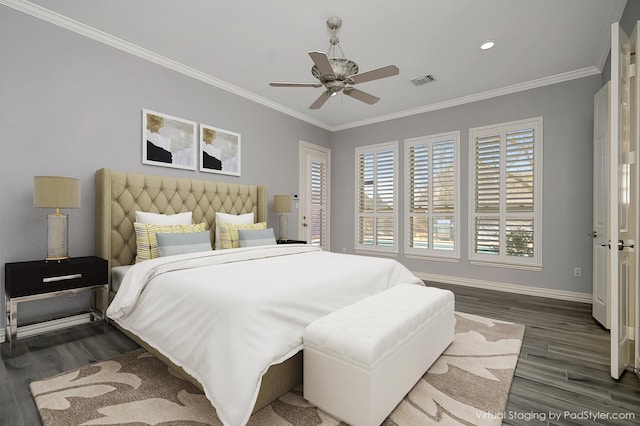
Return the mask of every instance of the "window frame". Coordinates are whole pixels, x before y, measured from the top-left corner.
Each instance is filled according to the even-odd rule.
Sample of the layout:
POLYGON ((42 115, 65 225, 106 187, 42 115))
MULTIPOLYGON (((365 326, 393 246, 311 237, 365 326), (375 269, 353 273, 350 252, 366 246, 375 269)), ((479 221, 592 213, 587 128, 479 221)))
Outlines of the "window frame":
MULTIPOLYGON (((354 169, 355 173, 355 203, 354 227, 355 231, 354 240, 354 248, 356 252, 371 252, 377 254, 381 254, 394 255, 398 254, 398 228, 399 214, 398 209, 399 205, 398 186, 398 141, 387 142, 363 146, 359 146, 355 148, 355 165, 354 169), (359 159, 361 154, 368 153, 374 153, 376 157, 376 177, 377 175, 377 156, 380 151, 387 151, 389 150, 393 151, 393 212, 386 214, 376 212, 364 214, 360 214, 360 164, 359 159), (391 217, 393 221, 393 244, 390 246, 380 246, 376 244, 370 245, 360 244, 359 240, 360 230, 360 217, 373 217, 374 221, 379 217, 391 217)), ((374 197, 377 195, 377 179, 373 178, 376 186, 374 197)), ((374 227, 374 237, 376 233, 374 227)))
POLYGON ((460 218, 461 204, 460 181, 460 130, 407 139, 404 142, 404 194, 405 198, 404 231, 404 249, 405 257, 441 261, 458 262, 460 258, 460 249, 462 229, 460 218), (433 239, 433 234, 431 230, 433 226, 433 217, 442 215, 433 212, 433 189, 433 145, 453 140, 454 159, 453 163, 454 171, 454 213, 446 215, 453 217, 454 227, 454 250, 449 251, 434 249, 432 245, 433 239), (411 217, 418 214, 412 214, 410 205, 411 199, 411 175, 410 152, 411 148, 420 145, 429 145, 429 161, 429 212, 419 214, 423 217, 428 217, 429 225, 429 248, 422 248, 410 247, 411 217))
POLYGON ((542 254, 543 207, 542 203, 543 163, 543 117, 538 117, 479 127, 469 129, 468 222, 468 256, 470 264, 477 265, 538 271, 543 269, 542 254), (534 136, 533 155, 533 213, 506 212, 506 163, 506 134, 512 132, 519 131, 533 127, 534 136), (500 207, 498 213, 476 213, 476 202, 475 198, 476 186, 476 166, 475 155, 476 141, 478 137, 500 135, 500 194, 499 201, 500 207), (511 219, 524 218, 533 220, 533 256, 509 256, 506 252, 506 238, 507 216, 511 219), (476 243, 475 233, 476 217, 497 217, 499 221, 499 255, 476 253, 475 249, 476 243))

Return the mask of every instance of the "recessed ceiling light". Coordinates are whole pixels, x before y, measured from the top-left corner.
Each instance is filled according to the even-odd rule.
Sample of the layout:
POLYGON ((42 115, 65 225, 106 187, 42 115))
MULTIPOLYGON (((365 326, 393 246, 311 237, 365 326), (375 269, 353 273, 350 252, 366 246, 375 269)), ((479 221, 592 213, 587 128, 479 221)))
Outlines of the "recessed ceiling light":
POLYGON ((493 48, 495 44, 495 42, 491 40, 489 40, 485 42, 479 47, 483 50, 487 50, 493 48))

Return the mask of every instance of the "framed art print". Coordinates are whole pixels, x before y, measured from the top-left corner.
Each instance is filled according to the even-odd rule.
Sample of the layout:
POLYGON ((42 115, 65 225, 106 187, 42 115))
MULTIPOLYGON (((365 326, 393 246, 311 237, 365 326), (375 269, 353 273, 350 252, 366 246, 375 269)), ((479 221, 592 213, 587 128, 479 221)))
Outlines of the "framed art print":
POLYGON ((154 111, 143 109, 142 132, 142 163, 145 164, 169 167, 192 170, 196 170, 196 157, 197 153, 196 136, 196 123, 191 121, 154 111))
POLYGON ((236 176, 240 176, 241 168, 241 135, 237 133, 206 125, 200 124, 200 170, 204 172, 216 173, 236 176))

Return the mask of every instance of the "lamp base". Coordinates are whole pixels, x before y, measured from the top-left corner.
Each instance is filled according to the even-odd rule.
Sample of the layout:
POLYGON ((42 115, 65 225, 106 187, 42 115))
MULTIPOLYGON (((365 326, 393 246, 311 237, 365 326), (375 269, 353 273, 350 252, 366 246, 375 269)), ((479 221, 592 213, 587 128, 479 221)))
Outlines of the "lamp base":
POLYGON ((68 215, 63 213, 56 212, 48 215, 48 247, 47 256, 45 260, 50 261, 54 260, 57 261, 68 259, 70 258, 68 254, 68 215))
POLYGON ((280 214, 279 229, 279 237, 278 239, 282 241, 286 241, 288 239, 287 234, 287 230, 288 226, 287 221, 287 216, 283 213, 280 214))
POLYGON ((47 257, 45 258, 45 262, 55 261, 60 262, 64 260, 69 260, 71 259, 70 256, 62 256, 58 257, 47 257))

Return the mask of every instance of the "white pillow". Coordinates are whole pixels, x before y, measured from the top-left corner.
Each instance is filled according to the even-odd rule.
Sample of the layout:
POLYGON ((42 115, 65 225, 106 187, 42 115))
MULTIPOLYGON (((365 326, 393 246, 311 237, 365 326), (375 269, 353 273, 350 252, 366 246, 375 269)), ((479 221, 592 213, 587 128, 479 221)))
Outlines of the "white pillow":
POLYGON ((215 249, 217 250, 222 249, 220 234, 220 226, 223 226, 227 224, 250 224, 254 223, 254 212, 240 215, 229 214, 217 212, 215 214, 215 249))
POLYGON ((192 225, 192 212, 187 212, 169 215, 148 212, 136 211, 136 222, 145 224, 158 225, 192 225))

